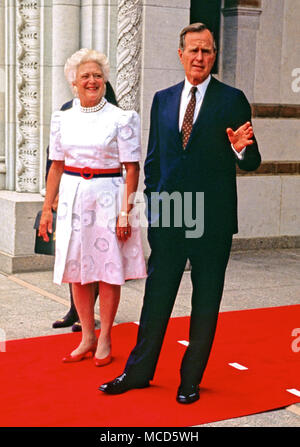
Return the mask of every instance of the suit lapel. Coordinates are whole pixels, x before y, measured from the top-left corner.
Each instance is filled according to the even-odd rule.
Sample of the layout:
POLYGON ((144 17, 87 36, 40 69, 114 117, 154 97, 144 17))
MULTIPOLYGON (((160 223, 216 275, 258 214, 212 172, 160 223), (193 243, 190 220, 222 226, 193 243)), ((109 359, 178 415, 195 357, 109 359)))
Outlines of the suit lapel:
POLYGON ((191 143, 194 138, 198 135, 200 131, 206 128, 204 127, 214 119, 215 112, 218 107, 218 102, 217 85, 218 81, 212 77, 210 82, 205 93, 201 107, 197 118, 193 126, 192 132, 186 150, 187 150, 191 143))
MULTIPOLYGON (((218 81, 212 77, 207 88, 198 116, 193 126, 191 136, 185 150, 188 150, 192 141, 205 127, 214 117, 216 109, 218 108, 218 100, 217 87, 218 81)), ((169 94, 166 110, 166 118, 169 124, 169 127, 173 133, 175 140, 176 138, 176 143, 180 150, 182 150, 182 143, 181 134, 179 130, 179 111, 182 91, 184 86, 184 82, 181 82, 173 87, 169 94)))
POLYGON ((176 85, 170 93, 171 93, 168 100, 167 114, 169 122, 169 124, 174 132, 174 137, 178 140, 177 143, 179 142, 181 146, 181 135, 179 131, 179 113, 181 97, 182 92, 184 84, 184 82, 180 82, 182 83, 176 85))

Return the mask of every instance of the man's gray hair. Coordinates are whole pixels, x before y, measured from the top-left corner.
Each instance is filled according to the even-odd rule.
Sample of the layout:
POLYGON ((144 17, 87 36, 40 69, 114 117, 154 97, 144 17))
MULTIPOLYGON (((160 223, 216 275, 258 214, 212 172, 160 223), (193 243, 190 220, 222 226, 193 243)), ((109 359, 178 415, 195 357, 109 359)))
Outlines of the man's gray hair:
POLYGON ((185 35, 189 32, 200 32, 206 30, 208 30, 211 34, 213 38, 213 45, 215 53, 217 50, 217 48, 213 33, 204 23, 197 22, 199 23, 194 23, 189 25, 182 29, 181 34, 180 32, 179 48, 183 51, 185 47, 185 35))

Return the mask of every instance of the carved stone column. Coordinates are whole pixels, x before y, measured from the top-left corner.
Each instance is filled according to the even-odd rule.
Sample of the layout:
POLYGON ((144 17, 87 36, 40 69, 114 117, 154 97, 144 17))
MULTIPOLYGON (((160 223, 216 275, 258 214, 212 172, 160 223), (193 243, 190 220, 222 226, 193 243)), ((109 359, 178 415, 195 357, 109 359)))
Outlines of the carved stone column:
POLYGON ((5 0, 4 12, 5 28, 5 92, 5 111, 4 122, 5 144, 5 165, 6 169, 5 184, 5 189, 12 191, 15 191, 15 146, 16 128, 15 99, 16 92, 15 85, 15 64, 16 52, 15 47, 16 33, 16 29, 15 25, 16 17, 15 5, 12 6, 8 0, 5 0))
POLYGON ((242 89, 248 97, 249 101, 253 101, 254 93, 255 67, 257 31, 259 27, 261 10, 261 0, 225 0, 224 7, 222 11, 224 16, 223 29, 222 71, 222 78, 225 82, 242 89))
POLYGON ((109 7, 108 0, 81 0, 81 47, 92 48, 104 53, 107 54, 108 34, 108 15, 109 7))
POLYGON ((140 94, 141 62, 142 40, 142 17, 143 5, 142 0, 118 0, 118 32, 117 55, 117 78, 116 93, 119 105, 122 108, 128 110, 132 109, 140 112, 140 94))
POLYGON ((5 31, 5 12, 3 3, 1 1, 0 6, 0 190, 5 188, 5 176, 6 172, 5 159, 5 128, 4 124, 5 118, 5 31))
POLYGON ((38 1, 26 0, 17 0, 16 5, 16 116, 16 192, 39 192, 39 99, 40 41, 39 37, 40 31, 40 10, 38 1))
POLYGON ((51 93, 52 97, 52 110, 58 110, 64 102, 72 98, 72 95, 68 84, 66 81, 64 74, 64 66, 67 60, 75 51, 79 50, 81 46, 80 41, 80 18, 81 0, 74 0, 70 1, 60 0, 52 0, 52 27, 51 31, 52 35, 52 55, 50 63, 51 65, 51 80, 53 88, 51 93))
POLYGON ((10 272, 46 269, 53 267, 53 258, 34 254, 34 244, 35 232, 33 228, 35 217, 43 202, 43 198, 39 193, 44 183, 46 148, 49 142, 49 127, 51 112, 59 107, 70 98, 71 94, 63 73, 63 66, 66 60, 75 50, 79 49, 80 37, 80 12, 81 0, 68 1, 64 0, 1 0, 0 5, 0 70, 4 69, 4 88, 0 85, 0 133, 3 125, 4 142, 0 141, 0 181, 5 178, 4 188, 0 182, 0 207, 2 215, 0 238, 0 271, 10 272), (1 94, 2 90, 5 109, 3 120, 1 113, 2 101, 1 94), (5 169, 5 175, 1 172, 5 169))

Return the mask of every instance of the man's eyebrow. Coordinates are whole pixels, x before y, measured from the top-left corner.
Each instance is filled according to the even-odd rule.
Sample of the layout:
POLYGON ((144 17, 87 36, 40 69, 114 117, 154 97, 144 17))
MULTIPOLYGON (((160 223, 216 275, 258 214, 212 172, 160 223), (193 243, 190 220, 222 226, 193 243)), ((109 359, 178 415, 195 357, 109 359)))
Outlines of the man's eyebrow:
POLYGON ((209 51, 213 50, 213 47, 211 47, 208 45, 203 46, 199 45, 192 45, 188 48, 191 50, 196 50, 201 49, 203 51, 209 51))

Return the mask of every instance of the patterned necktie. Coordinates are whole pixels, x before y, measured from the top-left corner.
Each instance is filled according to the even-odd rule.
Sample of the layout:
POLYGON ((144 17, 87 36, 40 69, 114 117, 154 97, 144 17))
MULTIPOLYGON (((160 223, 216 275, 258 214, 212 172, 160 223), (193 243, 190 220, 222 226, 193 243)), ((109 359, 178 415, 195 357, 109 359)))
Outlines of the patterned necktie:
POLYGON ((198 87, 192 87, 190 93, 191 91, 191 98, 186 109, 186 111, 184 117, 182 128, 182 139, 183 149, 185 149, 192 131, 193 124, 194 110, 195 112, 196 99, 195 95, 197 88, 198 87))

